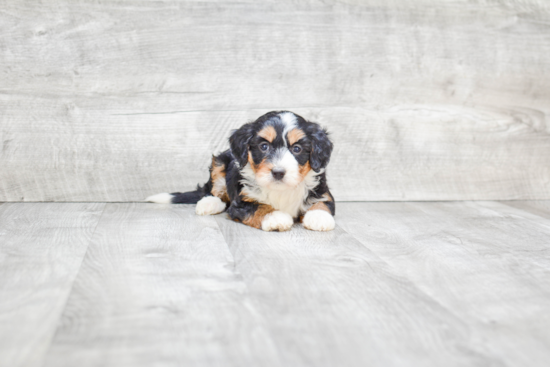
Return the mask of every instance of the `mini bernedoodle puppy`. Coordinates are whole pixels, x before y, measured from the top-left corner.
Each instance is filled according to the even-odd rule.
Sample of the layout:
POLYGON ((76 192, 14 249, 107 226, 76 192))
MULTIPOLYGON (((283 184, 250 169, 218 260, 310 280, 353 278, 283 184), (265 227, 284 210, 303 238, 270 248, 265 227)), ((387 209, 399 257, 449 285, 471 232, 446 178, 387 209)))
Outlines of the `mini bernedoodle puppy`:
POLYGON ((300 116, 288 111, 274 111, 266 114, 234 131, 230 137, 230 149, 213 157, 209 181, 203 186, 198 185, 196 191, 181 193, 166 193, 150 196, 145 200, 157 203, 196 203, 196 214, 201 215, 211 215, 220 213, 226 210, 231 219, 265 231, 289 231, 294 223, 300 221, 306 229, 318 231, 327 231, 335 229, 335 204, 326 182, 325 168, 329 162, 333 146, 326 131, 316 123, 309 122, 300 116))

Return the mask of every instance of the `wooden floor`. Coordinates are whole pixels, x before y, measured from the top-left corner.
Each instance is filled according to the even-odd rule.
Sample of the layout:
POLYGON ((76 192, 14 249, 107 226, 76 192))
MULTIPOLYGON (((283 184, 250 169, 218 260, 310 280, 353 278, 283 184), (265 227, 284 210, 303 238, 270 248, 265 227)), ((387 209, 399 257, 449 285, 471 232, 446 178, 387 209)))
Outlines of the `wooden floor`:
POLYGON ((224 214, 205 218, 194 215, 194 206, 168 206, 140 203, 0 203, 0 366, 25 366, 254 366, 548 366, 550 359, 550 201, 482 202, 411 202, 343 203, 337 204, 337 229, 328 233, 309 232, 298 225, 286 233, 266 233, 229 221, 224 214))

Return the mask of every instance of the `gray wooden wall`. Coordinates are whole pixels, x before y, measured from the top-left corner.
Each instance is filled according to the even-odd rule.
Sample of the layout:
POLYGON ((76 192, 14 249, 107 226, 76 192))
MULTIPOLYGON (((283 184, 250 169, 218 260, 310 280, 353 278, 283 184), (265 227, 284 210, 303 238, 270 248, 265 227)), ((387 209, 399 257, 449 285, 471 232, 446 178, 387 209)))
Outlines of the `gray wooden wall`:
POLYGON ((229 131, 271 109, 289 109, 329 127, 336 147, 328 170, 330 183, 336 200, 550 199, 550 3, 544 0, 415 1, 357 0, 295 1, 217 0, 208 1, 122 0, 104 1, 52 0, 43 3, 19 0, 0 2, 0 201, 137 201, 153 193, 191 189, 198 182, 205 182, 211 152, 225 150, 229 131))

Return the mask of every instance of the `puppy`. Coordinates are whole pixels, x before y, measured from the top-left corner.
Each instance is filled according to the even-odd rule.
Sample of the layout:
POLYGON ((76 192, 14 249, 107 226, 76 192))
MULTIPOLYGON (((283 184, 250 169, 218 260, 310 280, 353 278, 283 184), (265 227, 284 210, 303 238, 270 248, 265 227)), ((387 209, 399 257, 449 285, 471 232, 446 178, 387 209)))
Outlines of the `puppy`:
POLYGON ((288 111, 274 111, 266 114, 234 131, 230 137, 230 149, 213 157, 209 181, 203 186, 198 185, 196 191, 181 193, 166 193, 150 196, 145 200, 157 203, 197 203, 196 210, 197 215, 211 215, 220 213, 226 210, 231 219, 265 231, 289 231, 294 223, 300 221, 308 229, 318 231, 327 231, 335 229, 335 204, 326 182, 325 169, 329 161, 333 147, 326 131, 316 124, 288 111))

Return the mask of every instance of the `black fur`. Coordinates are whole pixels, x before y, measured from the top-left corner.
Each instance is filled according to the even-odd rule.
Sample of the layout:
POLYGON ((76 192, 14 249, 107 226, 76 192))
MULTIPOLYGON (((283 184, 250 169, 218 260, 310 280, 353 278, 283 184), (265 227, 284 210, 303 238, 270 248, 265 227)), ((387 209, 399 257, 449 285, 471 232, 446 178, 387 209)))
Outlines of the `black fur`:
POLYGON ((227 166, 226 173, 226 178, 227 192, 231 202, 230 206, 227 210, 230 217, 235 220, 242 221, 244 220, 254 213, 259 205, 255 203, 246 202, 241 199, 243 199, 241 192, 243 185, 239 182, 243 179, 238 166, 234 160, 227 166))
POLYGON ((311 137, 312 142, 312 146, 310 160, 310 164, 312 168, 315 172, 319 172, 323 168, 327 166, 329 162, 333 147, 333 143, 329 140, 327 131, 316 124, 310 123, 308 121, 302 129, 306 132, 309 137, 311 137))
POLYGON ((172 197, 171 202, 175 204, 195 204, 201 199, 205 196, 207 196, 204 189, 206 185, 203 186, 197 185, 197 189, 196 191, 181 193, 179 192, 171 193, 172 197))
POLYGON ((254 134, 258 130, 254 123, 248 123, 233 132, 229 139, 230 145, 230 149, 233 155, 241 167, 245 167, 248 157, 248 149, 250 141, 254 134))
MULTIPOLYGON (((210 177, 208 181, 204 186, 197 185, 197 189, 194 191, 186 192, 182 193, 178 192, 171 193, 172 197, 171 202, 175 204, 195 204, 201 199, 206 196, 212 196, 211 192, 212 188, 212 181, 210 177)), ((211 172, 212 167, 210 167, 211 172)))
POLYGON ((332 201, 327 201, 323 202, 327 205, 333 216, 335 215, 335 206, 334 199, 328 188, 326 177, 326 174, 323 172, 319 177, 319 183, 313 190, 309 192, 308 199, 313 197, 316 198, 321 198, 324 194, 328 193, 332 201))

